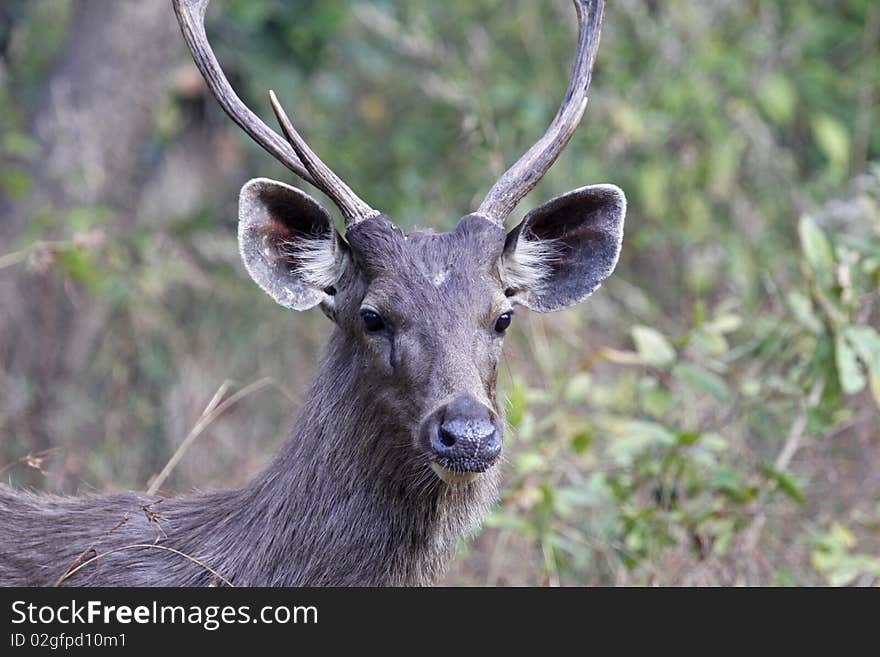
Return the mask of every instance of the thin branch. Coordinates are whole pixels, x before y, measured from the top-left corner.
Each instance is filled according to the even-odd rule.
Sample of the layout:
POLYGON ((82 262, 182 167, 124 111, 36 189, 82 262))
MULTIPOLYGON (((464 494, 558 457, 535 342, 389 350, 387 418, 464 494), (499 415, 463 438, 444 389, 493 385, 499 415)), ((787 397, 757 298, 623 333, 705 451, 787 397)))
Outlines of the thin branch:
POLYGON ((34 453, 30 452, 14 461, 8 463, 0 468, 0 475, 13 467, 20 464, 24 464, 38 471, 45 476, 46 472, 42 468, 42 462, 49 456, 61 448, 54 447, 34 453))
POLYGON ((77 235, 69 240, 37 240, 18 250, 0 256, 0 269, 16 265, 27 260, 33 254, 44 254, 53 256, 66 249, 90 249, 100 246, 106 237, 103 230, 99 229, 77 235))
MULTIPOLYGON (((794 456, 800 448, 808 420, 808 409, 817 405, 824 389, 824 381, 820 379, 814 385, 808 397, 806 408, 795 418, 783 446, 774 462, 774 469, 781 470, 787 468, 794 456)), ((766 512, 761 511, 752 521, 743 534, 743 546, 746 551, 750 552, 754 550, 760 540, 762 531, 767 519, 766 512)))
MULTIPOLYGON (((59 587, 64 580, 71 575, 74 570, 80 565, 82 565, 83 559, 90 553, 98 554, 96 548, 92 545, 81 552, 74 560, 68 568, 65 573, 60 576, 53 585, 54 588, 59 587)), ((112 528, 103 536, 98 539, 99 542, 117 530, 129 520, 129 516, 126 512, 122 517, 113 528, 112 528)))
POLYGON ((219 573, 203 562, 180 551, 170 547, 154 544, 132 544, 112 549, 102 553, 98 554, 65 573, 55 584, 54 587, 58 587, 67 579, 84 567, 102 558, 118 552, 141 548, 162 550, 168 552, 178 555, 201 567, 226 584, 231 587, 236 587, 233 583, 219 573))
POLYGON ((161 486, 194 442, 214 420, 242 398, 274 383, 273 379, 266 377, 250 384, 237 392, 221 403, 217 404, 232 383, 226 380, 215 394, 192 429, 163 469, 154 479, 145 493, 149 496, 155 495, 161 486))

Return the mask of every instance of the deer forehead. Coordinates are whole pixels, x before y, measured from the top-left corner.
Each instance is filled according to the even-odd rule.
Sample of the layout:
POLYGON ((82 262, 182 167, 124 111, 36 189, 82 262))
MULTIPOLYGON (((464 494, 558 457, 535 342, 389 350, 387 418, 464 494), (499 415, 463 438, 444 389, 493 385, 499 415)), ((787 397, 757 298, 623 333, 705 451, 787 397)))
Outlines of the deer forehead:
POLYGON ((347 235, 356 260, 370 282, 394 280, 408 288, 433 288, 437 290, 450 290, 456 287, 465 288, 495 282, 498 261, 502 252, 505 234, 503 229, 481 218, 468 215, 461 220, 454 230, 445 233, 418 229, 406 234, 381 218, 364 221, 347 235))
POLYGON ((419 315, 436 321, 442 316, 466 318, 474 314, 490 313, 505 301, 498 274, 498 263, 503 247, 504 231, 481 218, 471 219, 465 217, 453 231, 440 233, 427 230, 415 230, 407 234, 380 220, 368 220, 347 234, 355 259, 368 285, 362 304, 393 315, 395 319, 414 321, 419 315))

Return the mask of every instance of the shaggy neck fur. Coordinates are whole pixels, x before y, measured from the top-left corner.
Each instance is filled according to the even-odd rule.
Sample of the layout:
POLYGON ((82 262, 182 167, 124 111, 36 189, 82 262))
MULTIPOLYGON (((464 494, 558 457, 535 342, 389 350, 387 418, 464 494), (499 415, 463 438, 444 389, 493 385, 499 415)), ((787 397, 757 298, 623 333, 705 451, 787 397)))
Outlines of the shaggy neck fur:
POLYGON ((264 473, 236 495, 236 503, 221 532, 214 528, 206 532, 205 540, 213 547, 203 556, 219 570, 234 573, 237 583, 287 585, 375 585, 428 584, 437 579, 460 539, 475 528, 496 496, 497 472, 488 472, 469 485, 450 486, 437 479, 425 461, 414 459, 409 435, 370 394, 357 393, 358 383, 348 343, 337 330, 290 440, 264 473), (224 534, 235 545, 211 545, 224 534))
POLYGON ((60 497, 37 495, 0 487, 0 585, 54 585, 74 563, 87 563, 62 582, 66 585, 107 586, 191 586, 222 585, 225 579, 236 585, 425 585, 437 580, 460 539, 476 528, 497 494, 497 467, 469 484, 452 487, 438 480, 425 462, 416 461, 409 432, 391 420, 394 416, 375 404, 375 396, 359 387, 353 350, 338 328, 289 440, 268 468, 244 488, 164 500, 160 503, 133 493, 101 497, 60 497), (216 575, 178 553, 194 558, 215 571, 216 575))

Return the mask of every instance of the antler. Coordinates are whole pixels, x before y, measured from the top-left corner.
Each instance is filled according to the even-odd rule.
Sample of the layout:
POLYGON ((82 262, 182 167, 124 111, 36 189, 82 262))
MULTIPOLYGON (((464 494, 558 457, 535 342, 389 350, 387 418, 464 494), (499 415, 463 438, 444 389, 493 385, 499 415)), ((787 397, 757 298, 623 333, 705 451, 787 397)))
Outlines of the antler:
POLYGON ((574 0, 579 30, 577 48, 568 89, 565 98, 547 131, 517 162, 506 171, 490 190, 478 209, 477 213, 500 225, 526 195, 535 187, 563 150, 573 135, 583 115, 587 103, 592 71, 599 45, 605 5, 605 0, 574 0))
POLYGON ((270 98, 273 109, 287 139, 310 174, 313 184, 335 201, 346 218, 346 227, 348 228, 367 218, 381 214, 369 206, 354 193, 310 148, 296 130, 280 104, 274 92, 270 90, 270 98))
POLYGON ((273 108, 287 137, 287 141, 269 127, 246 106, 236 94, 224 74, 207 39, 204 23, 205 13, 210 0, 171 0, 182 33, 194 60, 210 90, 229 117, 237 124, 257 143, 302 179, 318 187, 336 203, 345 217, 346 226, 351 227, 367 217, 379 214, 353 193, 351 189, 320 160, 301 138, 290 123, 273 94, 271 94, 273 108))

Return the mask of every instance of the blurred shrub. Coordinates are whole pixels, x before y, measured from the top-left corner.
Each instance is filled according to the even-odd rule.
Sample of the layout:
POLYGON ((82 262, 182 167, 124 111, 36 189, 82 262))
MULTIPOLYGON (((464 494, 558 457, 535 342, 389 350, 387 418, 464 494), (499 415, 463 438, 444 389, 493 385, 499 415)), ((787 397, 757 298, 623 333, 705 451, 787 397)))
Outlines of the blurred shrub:
MULTIPOLYGON (((621 576, 613 570, 618 563, 636 572, 635 581, 666 581, 656 570, 666 551, 686 546, 697 560, 728 555, 735 540, 756 541, 749 533, 761 531, 762 517, 780 500, 803 506, 810 485, 789 468, 796 451, 831 434, 854 417, 847 398, 869 388, 875 407, 867 413, 875 421, 880 402, 880 334, 872 321, 880 284, 880 180, 877 171, 858 180, 856 193, 845 202, 862 208, 849 232, 838 231, 832 238, 817 222, 832 223, 829 216, 802 216, 799 222, 801 278, 786 291, 776 291, 763 312, 744 321, 741 302, 733 298, 720 300, 712 309, 696 302, 690 327, 670 337, 651 327, 636 325, 631 330, 634 351, 604 348, 589 356, 578 370, 550 371, 536 383, 513 382, 509 416, 519 447, 513 465, 514 477, 502 508, 491 520, 492 525, 527 533, 540 543, 548 575, 564 583, 588 578, 608 584, 621 576), (603 361, 618 365, 610 376, 591 376, 603 361)), ((847 529, 838 524, 814 539, 813 565, 834 584, 849 583, 860 574, 877 575, 877 558, 850 553, 857 541, 847 529)))

